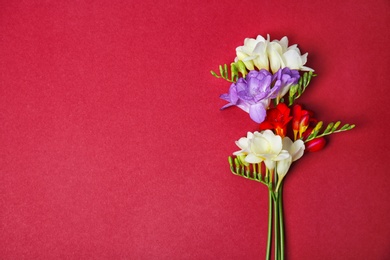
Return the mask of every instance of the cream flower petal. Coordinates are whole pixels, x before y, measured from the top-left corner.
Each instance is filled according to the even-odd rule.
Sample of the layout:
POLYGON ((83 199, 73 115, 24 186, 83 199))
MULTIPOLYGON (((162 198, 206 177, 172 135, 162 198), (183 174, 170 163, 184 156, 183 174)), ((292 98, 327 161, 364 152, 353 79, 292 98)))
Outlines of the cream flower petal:
POLYGON ((293 50, 297 52, 298 52, 299 56, 301 53, 298 47, 297 48, 297 44, 294 44, 290 46, 286 49, 289 50, 293 50))
POLYGON ((271 148, 272 154, 278 154, 281 152, 282 148, 282 139, 279 135, 275 135, 271 130, 265 130, 263 133, 263 137, 267 139, 270 144, 271 148))
POLYGON ((306 54, 301 55, 302 64, 304 65, 305 63, 306 65, 308 53, 304 53, 306 54))
POLYGON ((258 70, 265 69, 274 73, 278 71, 279 69, 287 67, 291 69, 306 71, 313 71, 311 68, 304 66, 307 61, 307 53, 302 55, 296 44, 288 46, 288 38, 285 36, 279 40, 270 41, 270 37, 268 34, 266 39, 260 35, 255 38, 257 39, 247 38, 244 41, 244 45, 236 48, 237 58, 236 56, 235 61, 242 60, 248 70, 253 70, 255 66, 258 70))
POLYGON ((276 167, 277 173, 279 177, 279 178, 283 178, 287 173, 291 165, 292 161, 292 157, 290 155, 289 157, 285 159, 278 162, 276 167))
POLYGON ((278 42, 282 48, 283 53, 284 52, 287 51, 288 45, 288 38, 289 37, 285 36, 279 41, 278 42))
POLYGON ((263 161, 262 158, 259 157, 253 154, 249 154, 245 157, 245 161, 249 163, 254 164, 259 163, 263 161))
POLYGON ((304 142, 302 140, 298 140, 294 142, 289 151, 292 157, 292 161, 295 161, 299 159, 303 156, 305 148, 304 142))
POLYGON ((285 61, 285 64, 288 68, 293 69, 298 69, 303 65, 302 62, 300 54, 294 50, 289 50, 283 54, 283 57, 285 61))
POLYGON ((246 51, 251 52, 253 51, 256 46, 256 45, 258 42, 257 38, 256 40, 251 38, 246 38, 244 41, 244 47, 246 51))
POLYGON ((252 60, 247 61, 249 60, 245 61, 243 61, 243 62, 245 66, 248 70, 254 70, 254 64, 252 60))
POLYGON ((282 150, 281 153, 280 153, 276 156, 275 156, 271 159, 274 161, 279 161, 284 160, 291 156, 289 152, 285 150, 282 150))
POLYGON ((233 155, 245 154, 249 152, 249 140, 248 142, 247 138, 242 138, 238 141, 236 141, 236 144, 241 150, 234 152, 233 155))
POLYGON ((243 60, 247 58, 248 56, 249 58, 249 55, 245 53, 239 48, 237 48, 236 53, 237 57, 235 58, 238 60, 243 60))
POLYGON ((244 137, 242 138, 240 138, 237 142, 236 140, 236 144, 239 148, 243 149, 247 149, 249 146, 249 142, 248 138, 244 137))
POLYGON ((283 67, 284 63, 283 63, 281 55, 282 55, 282 48, 279 44, 275 42, 271 42, 268 46, 267 50, 270 63, 270 67, 272 72, 275 73, 282 67, 283 67))
POLYGON ((253 50, 253 54, 257 55, 266 54, 267 46, 267 42, 258 42, 253 50))
POLYGON ((270 159, 266 159, 265 161, 264 159, 265 166, 270 170, 271 170, 275 169, 276 163, 276 162, 270 159))
POLYGON ((288 137, 284 137, 282 141, 283 145, 283 149, 288 151, 289 153, 292 157, 292 161, 295 161, 301 158, 304 153, 305 147, 304 142, 301 140, 297 140, 294 142, 288 137))
POLYGON ((263 42, 259 42, 253 52, 254 54, 255 59, 253 60, 254 64, 259 70, 263 69, 267 69, 268 71, 269 66, 269 62, 267 54, 267 44, 263 42))
POLYGON ((259 35, 256 37, 256 41, 261 42, 266 42, 267 41, 263 36, 259 35))
POLYGON ((234 143, 242 150, 234 152, 233 154, 236 155, 245 153, 245 154, 249 153, 250 142, 253 137, 253 133, 249 132, 247 132, 247 137, 243 137, 239 139, 239 140, 234 143))
POLYGON ((252 133, 248 131, 247 133, 247 137, 248 139, 252 139, 254 135, 254 133, 259 133, 257 131, 253 133, 252 133))
POLYGON ((269 152, 271 149, 272 144, 268 141, 268 139, 261 136, 257 136, 252 140, 252 144, 250 148, 251 152, 252 152, 257 155, 261 155, 269 153, 269 152))

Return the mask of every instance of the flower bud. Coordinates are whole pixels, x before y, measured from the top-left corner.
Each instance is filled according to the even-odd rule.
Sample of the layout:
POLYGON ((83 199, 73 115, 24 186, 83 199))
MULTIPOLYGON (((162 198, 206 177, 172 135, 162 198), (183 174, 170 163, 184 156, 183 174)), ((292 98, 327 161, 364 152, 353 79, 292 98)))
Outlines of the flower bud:
POLYGON ((292 164, 292 159, 291 155, 286 159, 282 160, 278 162, 277 163, 277 173, 280 179, 282 179, 287 173, 289 169, 291 164, 292 164))
POLYGON ((297 134, 298 136, 300 122, 301 112, 302 109, 300 105, 296 104, 293 107, 293 113, 292 111, 293 116, 292 123, 292 127, 294 135, 294 139, 295 141, 298 137, 297 134))
POLYGON ((303 114, 299 123, 299 135, 302 136, 302 135, 307 129, 309 125, 309 113, 304 113, 306 114, 303 114))
POLYGON ((297 104, 293 106, 293 130, 295 131, 299 131, 299 127, 301 114, 301 110, 302 110, 300 105, 297 104))
POLYGON ((319 137, 321 138, 316 138, 310 141, 305 144, 306 148, 305 150, 311 152, 315 152, 320 150, 323 149, 326 144, 326 141, 324 137, 319 137))

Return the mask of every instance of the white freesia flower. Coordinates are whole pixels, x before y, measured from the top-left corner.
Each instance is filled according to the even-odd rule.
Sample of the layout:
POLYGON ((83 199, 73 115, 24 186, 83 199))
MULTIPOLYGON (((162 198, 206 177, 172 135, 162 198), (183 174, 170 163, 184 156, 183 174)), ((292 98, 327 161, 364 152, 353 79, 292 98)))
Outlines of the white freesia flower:
POLYGON ((237 146, 242 149, 234 153, 235 155, 244 157, 245 162, 253 164, 259 163, 264 161, 265 164, 268 169, 272 170, 276 167, 276 162, 282 160, 286 159, 290 156, 287 150, 283 150, 282 138, 278 135, 276 135, 270 130, 266 130, 261 132, 248 133, 246 139, 245 137, 236 142, 237 146))
POLYGON ((284 137, 282 141, 283 147, 284 150, 288 151, 289 156, 286 159, 278 161, 276 167, 276 171, 279 178, 276 190, 277 191, 283 179, 287 173, 293 161, 295 161, 301 158, 304 152, 305 148, 304 142, 301 140, 297 140, 294 142, 288 137, 284 137))
POLYGON ((267 45, 268 41, 263 38, 260 34, 256 39, 248 38, 244 39, 244 46, 236 47, 236 52, 237 56, 235 60, 236 61, 240 60, 244 62, 245 65, 248 70, 254 70, 254 64, 258 68, 268 68, 268 59, 266 53, 267 45))
POLYGON ((288 151, 292 158, 292 162, 293 162, 299 159, 303 156, 305 148, 304 142, 303 141, 299 139, 294 142, 288 137, 284 137, 282 141, 283 149, 288 151))
POLYGON ((314 71, 311 68, 304 66, 307 61, 307 53, 302 55, 297 45, 288 46, 288 39, 286 36, 279 40, 270 41, 270 37, 268 34, 266 39, 259 35, 256 39, 248 38, 244 39, 244 45, 236 48, 236 56, 235 61, 242 60, 248 70, 254 70, 255 66, 258 70, 263 69, 276 73, 281 68, 287 67, 291 69, 306 71, 314 71))
POLYGON ((237 156, 240 161, 245 165, 249 165, 248 164, 245 160, 245 158, 250 151, 249 149, 250 147, 250 142, 253 137, 253 133, 249 132, 247 133, 247 137, 243 137, 239 139, 239 140, 234 143, 242 150, 232 153, 237 156))
POLYGON ((283 147, 284 150, 288 151, 289 155, 287 159, 280 161, 277 164, 277 173, 279 177, 280 180, 286 175, 292 163, 293 162, 301 158, 304 152, 305 148, 304 142, 301 140, 297 140, 294 142, 288 137, 284 137, 282 141, 283 147))
POLYGON ((247 133, 247 137, 243 137, 239 139, 239 140, 235 142, 236 144, 241 150, 233 153, 235 155, 247 155, 249 153, 250 141, 253 137, 253 133, 249 132, 247 133))

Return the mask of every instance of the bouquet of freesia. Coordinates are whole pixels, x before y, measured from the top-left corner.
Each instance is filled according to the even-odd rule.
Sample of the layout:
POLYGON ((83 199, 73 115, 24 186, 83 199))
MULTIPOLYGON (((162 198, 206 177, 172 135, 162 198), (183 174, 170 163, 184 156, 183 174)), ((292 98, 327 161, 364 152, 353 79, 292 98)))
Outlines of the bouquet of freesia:
POLYGON ((283 37, 280 41, 276 40, 270 41, 269 35, 266 39, 259 35, 256 39, 246 38, 243 45, 236 49, 237 58, 229 65, 225 64, 219 66, 219 74, 211 71, 212 75, 218 78, 223 78, 231 83, 228 93, 222 94, 221 98, 228 102, 222 109, 232 106, 236 106, 248 113, 251 119, 260 125, 258 131, 248 132, 246 136, 239 139, 236 143, 240 150, 235 152, 228 159, 231 171, 236 175, 262 183, 268 188, 269 200, 268 237, 266 249, 266 260, 271 258, 272 236, 274 239, 274 253, 275 259, 284 259, 285 254, 284 241, 284 229, 282 195, 283 181, 293 162, 301 158, 305 152, 314 152, 322 149, 326 143, 325 136, 335 133, 353 129, 354 125, 347 124, 341 125, 340 121, 328 123, 325 128, 322 121, 316 119, 313 112, 305 109, 295 102, 304 92, 315 75, 313 69, 305 66, 308 53, 302 55, 297 45, 288 46, 288 37, 283 37))

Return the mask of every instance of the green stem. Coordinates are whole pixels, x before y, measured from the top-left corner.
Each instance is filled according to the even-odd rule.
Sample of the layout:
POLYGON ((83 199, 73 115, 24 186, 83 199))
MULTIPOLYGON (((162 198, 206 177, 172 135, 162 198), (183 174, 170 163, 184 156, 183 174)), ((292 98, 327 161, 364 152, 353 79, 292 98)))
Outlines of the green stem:
POLYGON ((268 224, 268 232, 267 247, 266 256, 266 260, 270 260, 271 252, 271 248, 272 230, 272 211, 273 211, 272 207, 273 205, 272 190, 269 190, 269 207, 268 224))
POLYGON ((283 187, 282 184, 280 185, 278 201, 279 213, 279 219, 280 237, 280 259, 283 260, 284 260, 284 245, 285 247, 284 240, 284 225, 283 212, 282 191, 283 187))
POLYGON ((274 229, 275 249, 275 253, 274 251, 275 256, 275 260, 278 260, 279 258, 279 221, 279 216, 278 212, 279 208, 278 206, 279 198, 278 200, 278 195, 276 192, 276 200, 274 200, 274 229))

